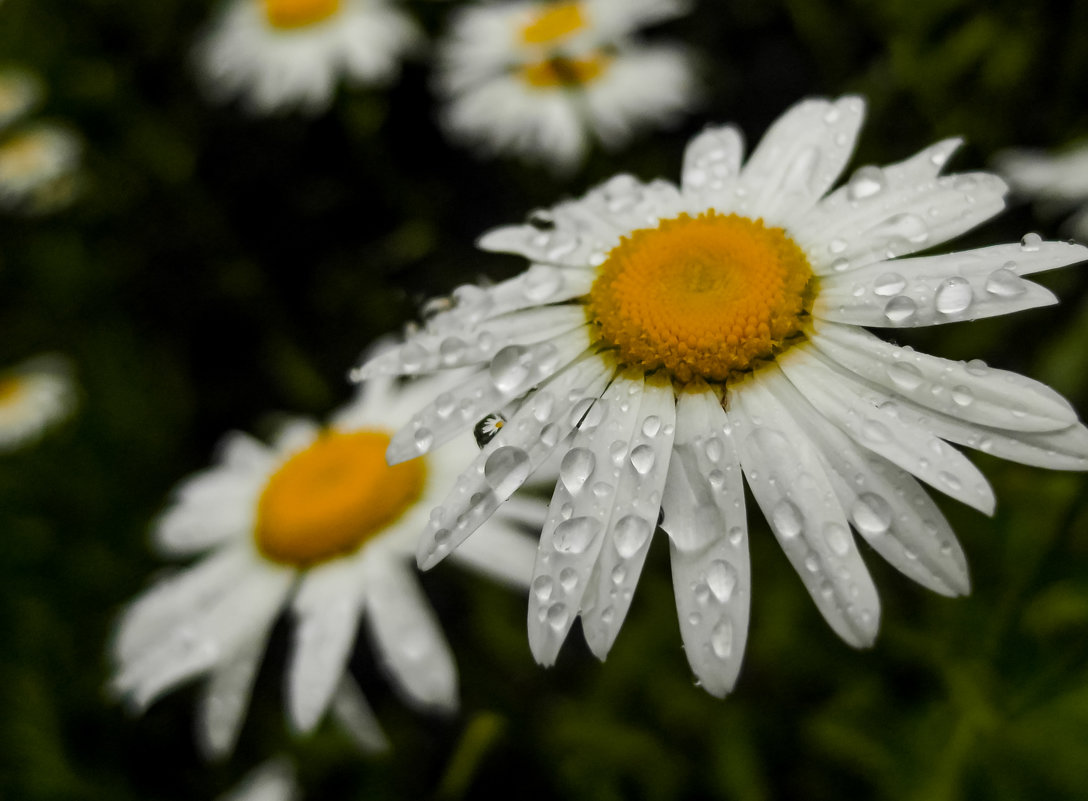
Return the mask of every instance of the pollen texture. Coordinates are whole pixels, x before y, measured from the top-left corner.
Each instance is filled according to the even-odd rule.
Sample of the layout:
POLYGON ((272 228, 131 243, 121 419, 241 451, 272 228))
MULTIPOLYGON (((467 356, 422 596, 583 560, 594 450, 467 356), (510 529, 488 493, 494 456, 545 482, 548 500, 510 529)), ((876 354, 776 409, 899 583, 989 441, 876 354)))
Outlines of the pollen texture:
POLYGON ((289 459, 269 480, 260 498, 255 538, 260 552, 271 561, 303 567, 351 553, 403 514, 421 495, 425 481, 425 465, 422 458, 391 466, 386 464, 385 452, 390 440, 389 434, 379 431, 344 433, 326 431, 308 448, 289 459))
POLYGON ((657 228, 637 230, 621 240, 601 266, 588 298, 587 315, 604 345, 615 348, 617 358, 622 364, 650 370, 665 368, 681 383, 697 377, 720 382, 783 350, 800 330, 811 302, 813 275, 803 253, 781 228, 766 228, 762 221, 710 211, 693 218, 686 214, 661 222, 657 228))
POLYGON ((281 29, 292 29, 304 27, 320 22, 337 13, 340 8, 341 0, 262 0, 267 19, 272 26, 281 29))
POLYGON ((586 21, 580 2, 561 2, 550 4, 531 18, 521 31, 522 42, 531 45, 543 45, 552 44, 585 27, 586 21))

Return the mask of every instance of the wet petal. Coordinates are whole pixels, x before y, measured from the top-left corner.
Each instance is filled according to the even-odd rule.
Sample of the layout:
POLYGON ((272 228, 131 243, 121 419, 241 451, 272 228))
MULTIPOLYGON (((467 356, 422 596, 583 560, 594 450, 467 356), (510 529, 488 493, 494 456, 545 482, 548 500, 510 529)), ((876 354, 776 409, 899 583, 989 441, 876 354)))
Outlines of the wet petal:
POLYGON ((689 213, 696 214, 708 209, 726 213, 732 208, 736 198, 733 191, 739 172, 744 147, 742 133, 735 127, 730 125, 707 127, 689 143, 684 154, 682 173, 682 187, 684 196, 689 200, 689 213))
POLYGON ((203 691, 198 711, 198 739, 207 758, 218 758, 228 755, 234 748, 249 703, 253 684, 265 647, 265 638, 261 636, 240 647, 236 654, 213 670, 203 691))
POLYGON ((364 753, 384 752, 390 746, 375 715, 355 681, 348 674, 344 674, 331 702, 330 711, 340 725, 352 738, 364 753))

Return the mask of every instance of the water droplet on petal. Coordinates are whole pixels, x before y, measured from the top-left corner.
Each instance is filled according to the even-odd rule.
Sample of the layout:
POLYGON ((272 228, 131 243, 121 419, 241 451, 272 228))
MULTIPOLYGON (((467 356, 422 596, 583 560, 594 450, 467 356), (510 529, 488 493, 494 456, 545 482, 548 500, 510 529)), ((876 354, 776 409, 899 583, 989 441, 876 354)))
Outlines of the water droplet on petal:
POLYGON ((986 376, 990 371, 989 367, 982 359, 972 359, 966 363, 965 368, 969 374, 976 376, 986 376))
POLYGON ((722 603, 728 602, 737 584, 738 576, 735 567, 723 560, 714 560, 708 568, 706 576, 707 585, 717 600, 722 603))
POLYGON ((772 524, 779 536, 785 539, 790 539, 800 534, 803 524, 801 513, 795 504, 788 500, 781 500, 772 511, 772 524))
POLYGON ((968 407, 974 400, 974 396, 971 390, 965 386, 959 385, 952 388, 951 395, 953 402, 962 407, 968 407))
POLYGON ((409 373, 418 371, 422 366, 427 356, 427 351, 415 342, 409 342, 402 347, 400 354, 401 366, 404 372, 409 373))
POLYGON ((892 272, 881 274, 874 282, 873 287, 873 291, 876 295, 885 297, 895 295, 903 291, 907 285, 907 281, 902 275, 892 272))
POLYGON ((565 592, 569 593, 573 590, 577 583, 577 571, 570 567, 566 567, 559 573, 559 582, 565 592))
POLYGON ((886 180, 883 171, 878 167, 871 165, 859 167, 852 175, 847 186, 847 195, 850 200, 859 200, 874 196, 883 190, 886 184, 886 180))
POLYGON ((973 292, 969 281, 961 276, 953 276, 944 280, 937 289, 935 297, 935 305, 938 311, 944 314, 958 314, 967 310, 973 299, 973 292))
POLYGON ((643 421, 642 431, 645 436, 651 438, 656 436, 661 427, 661 421, 659 417, 655 415, 650 415, 643 421))
POLYGON ((552 578, 546 575, 540 575, 532 581, 532 591, 535 596, 540 602, 544 602, 548 600, 553 592, 554 586, 552 578))
POLYGON ((1028 233, 1022 237, 1020 244, 1021 251, 1032 252, 1037 251, 1041 248, 1042 242, 1042 237, 1036 233, 1028 233))
POLYGON ((622 565, 616 565, 613 569, 610 577, 613 585, 617 586, 622 585, 626 578, 626 570, 625 566, 621 564, 622 565))
POLYGON ((733 546, 739 546, 743 541, 745 537, 745 531, 742 527, 736 526, 729 529, 728 538, 730 542, 733 546))
POLYGON ((594 454, 586 448, 576 447, 568 451, 563 457, 560 468, 560 478, 568 492, 572 495, 576 495, 582 488, 595 469, 596 461, 594 454))
POLYGON ((522 449, 509 446, 504 446, 497 449, 489 455, 484 465, 484 478, 500 497, 508 497, 528 478, 530 471, 529 455, 522 449))
POLYGON ((443 364, 447 366, 453 365, 464 353, 467 347, 465 341, 455 336, 451 336, 444 339, 441 343, 439 349, 440 358, 443 364))
POLYGON ((924 379, 920 369, 914 365, 907 362, 898 361, 891 364, 887 367, 887 374, 891 381, 903 390, 910 391, 915 389, 920 386, 924 379))
POLYGON ((733 647, 733 632, 732 621, 727 618, 722 620, 716 625, 712 631, 710 639, 711 646, 714 653, 719 659, 726 659, 730 657, 733 647))
POLYGON ((583 553, 600 531, 600 523, 593 518, 582 516, 571 518, 562 522, 556 527, 553 537, 553 544, 556 550, 563 553, 578 554, 583 553))
POLYGON ((705 444, 705 453, 708 460, 715 463, 721 460, 724 454, 724 448, 722 442, 716 437, 710 437, 705 444))
POLYGON ((434 442, 434 435, 432 431, 425 427, 421 427, 414 433, 414 442, 417 450, 421 453, 428 451, 432 446, 434 442))
POLYGON ((529 369, 525 363, 528 349, 523 346, 515 345, 509 345, 497 352, 491 362, 489 372, 492 381, 496 388, 505 393, 509 393, 518 387, 529 375, 529 369))
POLYGON ((855 526, 863 533, 871 535, 880 535, 886 533, 890 528, 893 516, 891 508, 887 501, 883 498, 873 493, 864 493, 858 497, 851 509, 851 518, 855 526))
POLYGON ((995 270, 988 276, 985 287, 988 293, 1001 297, 1014 297, 1024 294, 1027 290, 1027 284, 1018 274, 1009 269, 1003 267, 995 270))
POLYGON ((915 301, 907 296, 901 295, 893 298, 885 305, 884 312, 885 317, 891 322, 896 324, 905 323, 915 315, 917 308, 915 301))
POLYGON ((825 525, 824 534, 826 540, 829 546, 834 553, 840 556, 846 555, 850 549, 850 541, 849 534, 846 528, 838 523, 830 522, 825 525))
MULTIPOLYGON (((524 294, 528 300, 539 303, 548 299, 558 291, 562 283, 562 274, 558 268, 540 264, 535 264, 527 272, 524 279, 524 294)), ((577 246, 575 242, 567 244, 566 250, 570 250, 570 244, 577 246)), ((548 254, 560 257, 566 253, 548 254)))
POLYGON ((620 556, 627 559, 635 555, 647 541, 651 533, 651 526, 647 521, 636 515, 626 515, 616 523, 613 534, 615 547, 620 556))
POLYGON ((566 624, 569 616, 566 605, 562 603, 555 603, 547 609, 547 622, 553 629, 557 631, 563 628, 566 624))
POLYGON ((639 474, 644 475, 648 474, 653 468, 655 461, 655 455, 652 447, 646 444, 641 444, 633 449, 630 456, 630 460, 632 465, 639 474))

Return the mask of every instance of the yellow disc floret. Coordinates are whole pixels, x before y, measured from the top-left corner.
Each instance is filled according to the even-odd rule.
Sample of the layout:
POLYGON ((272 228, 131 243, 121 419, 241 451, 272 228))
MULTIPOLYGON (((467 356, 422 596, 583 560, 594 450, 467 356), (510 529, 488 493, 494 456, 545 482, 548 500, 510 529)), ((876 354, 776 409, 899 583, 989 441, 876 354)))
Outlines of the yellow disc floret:
POLYGON ((558 2, 548 4, 533 15, 521 30, 521 39, 526 45, 542 45, 553 44, 586 26, 586 18, 580 2, 558 2))
POLYGON ((262 0, 266 18, 271 26, 282 29, 292 29, 304 27, 323 21, 340 11, 341 0, 262 0))
POLYGON ((606 69, 611 59, 608 55, 598 52, 579 58, 557 57, 529 64, 521 68, 521 76, 531 87, 540 88, 575 87, 590 83, 598 78, 606 69))
POLYGON ((21 379, 11 376, 6 377, 0 377, 0 405, 4 405, 15 401, 25 392, 25 384, 21 379))
POLYGON ((272 561, 303 567, 353 552, 403 514, 421 496, 425 481, 425 465, 422 457, 389 467, 384 456, 391 438, 386 432, 365 430, 351 433, 326 431, 309 447, 286 461, 269 479, 259 501, 255 537, 259 552, 272 561))
POLYGON ((762 221, 709 211, 694 218, 686 214, 661 222, 657 228, 636 230, 611 251, 601 267, 588 297, 587 317, 598 332, 603 345, 614 348, 619 363, 649 370, 665 368, 681 383, 700 377, 712 381, 724 381, 733 373, 750 369, 756 361, 773 357, 799 333, 811 302, 813 274, 803 253, 783 229, 765 227, 762 221))

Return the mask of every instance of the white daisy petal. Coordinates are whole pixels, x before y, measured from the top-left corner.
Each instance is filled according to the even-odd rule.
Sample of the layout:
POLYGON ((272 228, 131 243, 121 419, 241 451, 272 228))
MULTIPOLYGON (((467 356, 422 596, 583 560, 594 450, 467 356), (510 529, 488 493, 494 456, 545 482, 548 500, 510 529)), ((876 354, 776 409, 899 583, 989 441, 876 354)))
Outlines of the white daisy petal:
POLYGON ((690 142, 685 151, 682 170, 682 194, 690 200, 690 212, 697 213, 711 208, 723 213, 733 208, 736 199, 732 191, 739 173, 744 146, 742 133, 735 126, 726 125, 706 128, 690 142))
POLYGON ((735 191, 739 198, 734 208, 761 218, 769 225, 780 225, 811 209, 840 175, 851 154, 864 116, 865 104, 861 97, 847 96, 834 101, 808 100, 794 106, 777 120, 766 133, 742 169, 735 191))
POLYGON ((289 667, 286 674, 286 694, 289 717, 294 728, 301 733, 307 733, 317 725, 327 708, 345 670, 355 639, 362 602, 361 576, 355 562, 342 560, 327 563, 311 570, 302 579, 293 604, 296 620, 289 667))
POLYGON ((497 581, 520 587, 528 587, 531 578, 536 549, 536 543, 524 534, 521 527, 509 523, 496 516, 491 519, 472 536, 465 540, 453 554, 452 558, 497 581))
POLYGON ((1052 431, 1067 428, 1077 422, 1076 413, 1065 399, 1047 386, 1015 373, 990 368, 977 364, 951 361, 887 343, 862 329, 817 321, 810 341, 827 357, 865 379, 921 405, 968 422, 990 427, 1020 431, 1052 431))
POLYGON ((367 619, 380 657, 387 669, 391 680, 410 702, 451 712, 457 707, 457 673, 451 652, 434 615, 410 569, 396 560, 390 559, 368 571, 366 597, 368 610, 367 619))
POLYGON ((676 413, 676 437, 662 502, 663 520, 661 525, 670 537, 672 573, 680 628, 688 661, 704 689, 718 697, 724 697, 733 688, 739 672, 747 638, 751 582, 741 465, 733 438, 733 428, 715 393, 704 387, 698 391, 684 391, 679 396, 676 413))
POLYGON ((543 463, 558 444, 578 423, 584 414, 584 399, 597 397, 612 374, 592 356, 570 367, 534 392, 479 454, 472 464, 458 479, 453 489, 441 505, 433 510, 427 527, 420 539, 417 554, 421 569, 428 569, 446 556, 493 514, 496 509, 543 463))
POLYGON ((985 173, 958 174, 907 185, 892 185, 880 174, 859 171, 845 187, 829 196, 799 223, 791 227, 790 233, 806 253, 815 273, 822 276, 852 271, 885 259, 908 254, 942 243, 973 228, 1002 210, 1007 187, 998 177, 985 173), (845 204, 837 192, 842 192, 846 199, 845 204))
POLYGON ((850 534, 848 521, 838 502, 824 466, 806 434, 758 374, 728 393, 730 417, 736 427, 738 448, 748 482, 775 535, 828 624, 849 644, 860 648, 873 644, 879 624, 880 607, 875 588, 850 534))
POLYGON ((605 659, 626 616, 657 524, 675 432, 675 398, 670 377, 660 373, 647 377, 641 396, 633 435, 626 443, 623 467, 615 493, 611 516, 605 529, 604 544, 582 603, 582 619, 583 633, 592 652, 601 660, 605 659))
POLYGON ((395 464, 418 456, 447 441, 461 430, 504 405, 570 364, 584 352, 589 343, 584 327, 547 341, 528 346, 508 345, 498 351, 487 367, 468 379, 463 386, 440 395, 431 403, 412 417, 411 423, 395 433, 386 456, 390 464, 395 464))
POLYGON ((946 595, 966 594, 970 588, 965 557, 952 529, 931 498, 910 475, 876 454, 862 448, 820 414, 780 373, 768 370, 765 379, 783 405, 808 434, 829 470, 829 477, 843 509, 848 511, 852 525, 880 555, 906 575, 931 590, 946 595))
POLYGON ((249 773, 239 785, 227 794, 219 797, 216 801, 297 801, 300 796, 294 765, 281 758, 275 758, 268 761, 249 773))
POLYGON ((359 687, 349 675, 345 674, 335 692, 331 702, 330 709, 332 714, 343 729, 349 734, 364 753, 373 753, 388 750, 389 744, 376 717, 359 687))
POLYGON ((240 647, 236 654, 213 670, 203 691, 198 718, 198 739, 206 757, 219 758, 227 755, 233 750, 248 706, 253 685, 265 646, 265 639, 263 635, 240 647))
POLYGON ((986 514, 992 514, 997 500, 984 476, 962 453, 946 444, 926 429, 905 423, 882 405, 875 406, 861 398, 866 385, 843 370, 820 358, 811 346, 797 346, 778 360, 778 365, 801 394, 828 419, 864 447, 878 454, 937 489, 986 514))
POLYGON ((639 405, 633 401, 642 391, 644 378, 620 374, 588 409, 564 457, 539 543, 529 599, 528 626, 530 648, 537 662, 544 665, 553 664, 575 618, 582 608, 582 599, 591 581, 604 541, 603 533, 609 522, 627 455, 626 445, 634 435, 639 405))

